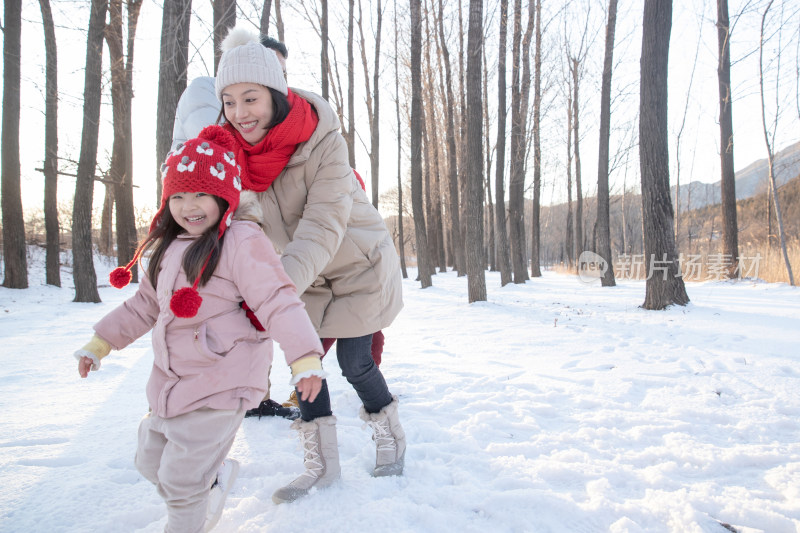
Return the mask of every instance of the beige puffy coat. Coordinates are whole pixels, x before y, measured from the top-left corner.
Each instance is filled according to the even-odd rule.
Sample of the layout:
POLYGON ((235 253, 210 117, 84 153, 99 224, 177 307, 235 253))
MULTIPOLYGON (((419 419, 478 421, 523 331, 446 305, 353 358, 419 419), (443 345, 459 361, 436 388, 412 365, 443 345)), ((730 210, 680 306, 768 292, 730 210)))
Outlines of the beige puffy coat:
POLYGON ((340 122, 330 105, 318 95, 292 88, 293 92, 308 101, 315 109, 319 118, 318 126, 308 141, 300 143, 285 168, 269 188, 258 196, 264 215, 264 230, 278 250, 285 270, 296 286, 313 324, 321 338, 344 338, 361 336, 373 333, 389 326, 402 308, 402 287, 399 259, 387 228, 377 210, 371 205, 349 166, 346 142, 339 132, 340 122))

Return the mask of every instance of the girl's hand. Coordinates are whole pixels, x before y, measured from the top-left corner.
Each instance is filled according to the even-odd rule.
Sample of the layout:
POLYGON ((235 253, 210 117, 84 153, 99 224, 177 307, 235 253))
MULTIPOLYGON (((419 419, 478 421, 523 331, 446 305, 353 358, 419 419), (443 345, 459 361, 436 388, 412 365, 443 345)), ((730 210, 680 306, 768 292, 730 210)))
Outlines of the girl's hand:
POLYGON ((299 380, 296 386, 297 392, 300 393, 300 397, 303 401, 314 402, 314 401, 321 390, 322 384, 322 379, 318 376, 310 376, 299 380))
POLYGON ((78 364, 78 370, 81 378, 86 378, 91 370, 93 363, 92 359, 84 356, 79 359, 78 364))

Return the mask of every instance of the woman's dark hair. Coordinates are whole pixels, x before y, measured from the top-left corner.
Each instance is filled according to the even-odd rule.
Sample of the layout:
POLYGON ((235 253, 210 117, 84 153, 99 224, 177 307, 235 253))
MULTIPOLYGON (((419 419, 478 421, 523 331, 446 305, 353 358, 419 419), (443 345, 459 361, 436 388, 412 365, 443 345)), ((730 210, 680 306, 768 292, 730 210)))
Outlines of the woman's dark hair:
MULTIPOLYGON (((219 230, 219 225, 215 224, 200 236, 186 249, 182 261, 182 266, 190 284, 194 282, 208 257, 208 262, 199 282, 200 287, 205 285, 213 274, 217 266, 224 236, 218 238, 219 230)), ((157 281, 161 262, 167 249, 177 237, 185 231, 174 219, 167 204, 161 215, 156 226, 147 236, 141 246, 142 255, 151 250, 147 271, 154 288, 157 288, 157 281)), ((227 201, 217 196, 213 196, 218 206, 221 215, 225 213, 229 206, 227 201)))
MULTIPOLYGON (((271 122, 264 128, 268 130, 284 121, 291 110, 291 105, 288 100, 288 97, 281 92, 270 87, 266 87, 269 91, 272 97, 273 115, 271 122)), ((220 112, 215 123, 220 124, 222 120, 225 116, 224 111, 225 107, 223 102, 221 106, 220 112)))

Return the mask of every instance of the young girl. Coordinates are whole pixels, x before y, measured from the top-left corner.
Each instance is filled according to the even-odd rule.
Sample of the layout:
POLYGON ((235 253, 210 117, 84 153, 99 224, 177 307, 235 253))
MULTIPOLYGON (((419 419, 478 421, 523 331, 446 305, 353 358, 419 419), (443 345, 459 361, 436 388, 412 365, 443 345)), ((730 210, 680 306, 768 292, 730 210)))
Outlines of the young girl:
POLYGON ((257 204, 243 195, 240 207, 241 182, 231 135, 219 126, 210 126, 169 155, 163 168, 163 200, 148 235, 130 263, 111 272, 111 284, 120 289, 131 280, 129 269, 146 251, 150 253, 146 274, 136 294, 95 324, 95 335, 89 344, 76 352, 81 378, 98 369, 102 358, 112 349, 120 350, 152 329, 154 361, 146 392, 151 412, 141 421, 135 463, 142 475, 155 484, 169 511, 165 531, 198 532, 212 528, 223 505, 217 496, 216 509, 209 509, 209 497, 217 472, 230 448, 246 410, 257 405, 263 396, 272 354, 271 337, 279 342, 293 373, 292 382, 305 400, 313 402, 321 389, 323 374, 319 360, 322 353, 319 339, 271 243, 254 221, 232 220, 234 211, 258 210, 257 204), (252 326, 240 304, 244 299, 266 331, 259 332, 252 326))

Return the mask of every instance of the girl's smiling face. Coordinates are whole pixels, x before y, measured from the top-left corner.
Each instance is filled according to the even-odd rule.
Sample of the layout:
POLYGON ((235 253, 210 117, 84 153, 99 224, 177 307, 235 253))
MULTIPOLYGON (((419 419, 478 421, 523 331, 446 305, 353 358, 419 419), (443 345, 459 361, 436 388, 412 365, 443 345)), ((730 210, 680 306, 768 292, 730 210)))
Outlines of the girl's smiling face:
POLYGON ((266 135, 274 114, 272 97, 268 88, 259 84, 242 82, 227 86, 222 92, 223 107, 226 120, 233 126, 250 145, 254 145, 261 141, 266 135))
POLYGON ((187 192, 178 192, 169 197, 169 207, 171 215, 179 225, 191 235, 198 236, 204 234, 209 228, 218 226, 221 214, 219 206, 214 196, 206 193, 198 192, 193 193, 187 192))

